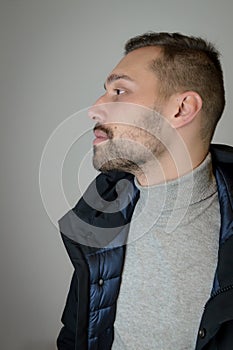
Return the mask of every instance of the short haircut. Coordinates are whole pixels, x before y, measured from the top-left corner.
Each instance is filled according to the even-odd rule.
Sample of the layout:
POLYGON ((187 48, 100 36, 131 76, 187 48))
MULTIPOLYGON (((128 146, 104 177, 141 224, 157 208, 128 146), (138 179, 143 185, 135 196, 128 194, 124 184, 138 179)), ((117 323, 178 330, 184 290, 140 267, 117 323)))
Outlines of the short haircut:
POLYGON ((166 99, 174 93, 188 91, 194 91, 198 93, 202 99, 204 115, 203 119, 202 130, 203 138, 210 141, 213 135, 215 129, 224 109, 225 103, 225 96, 223 78, 223 74, 219 58, 220 54, 213 44, 201 38, 197 37, 183 35, 179 33, 164 33, 149 32, 132 38, 125 44, 125 54, 142 47, 157 46, 161 48, 162 52, 161 57, 154 59, 151 63, 151 67, 160 81, 160 93, 161 97, 166 99))

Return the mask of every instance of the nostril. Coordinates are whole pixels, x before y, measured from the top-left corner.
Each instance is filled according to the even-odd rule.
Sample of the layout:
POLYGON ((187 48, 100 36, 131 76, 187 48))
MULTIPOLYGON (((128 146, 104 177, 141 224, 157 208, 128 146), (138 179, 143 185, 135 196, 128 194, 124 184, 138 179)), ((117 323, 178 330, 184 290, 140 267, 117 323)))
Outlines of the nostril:
POLYGON ((88 117, 93 120, 97 121, 102 122, 106 119, 106 114, 104 109, 102 105, 100 106, 95 105, 91 107, 90 107, 88 111, 88 117))
POLYGON ((95 113, 88 112, 88 117, 93 120, 96 121, 97 120, 101 120, 101 116, 95 113))
POLYGON ((95 120, 96 118, 96 112, 95 112, 93 107, 92 107, 88 109, 88 117, 91 119, 95 120))

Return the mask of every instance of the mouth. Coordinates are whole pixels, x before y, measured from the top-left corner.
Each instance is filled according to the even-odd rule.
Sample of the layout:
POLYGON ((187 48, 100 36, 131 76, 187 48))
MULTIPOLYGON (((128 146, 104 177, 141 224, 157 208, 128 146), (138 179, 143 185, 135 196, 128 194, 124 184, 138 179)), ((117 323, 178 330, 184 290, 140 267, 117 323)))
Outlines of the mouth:
POLYGON ((109 140, 109 135, 108 137, 107 131, 103 130, 105 129, 103 128, 98 127, 94 129, 94 132, 95 138, 93 142, 93 145, 97 145, 105 141, 109 140))

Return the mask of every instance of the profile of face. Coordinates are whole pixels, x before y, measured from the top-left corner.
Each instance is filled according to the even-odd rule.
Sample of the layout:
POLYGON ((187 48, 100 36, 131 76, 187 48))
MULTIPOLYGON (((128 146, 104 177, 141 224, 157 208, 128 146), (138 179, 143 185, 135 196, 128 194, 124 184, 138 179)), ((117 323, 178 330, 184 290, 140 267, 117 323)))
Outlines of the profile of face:
POLYGON ((156 161, 165 152, 166 148, 164 144, 170 133, 164 133, 163 130, 168 130, 168 123, 164 115, 169 115, 169 100, 167 104, 162 103, 159 94, 159 81, 150 67, 151 61, 160 55, 160 50, 156 47, 145 47, 133 51, 126 55, 113 70, 105 81, 105 94, 99 98, 89 111, 89 115, 96 123, 94 128, 95 138, 93 145, 94 150, 93 161, 94 167, 98 170, 105 172, 112 170, 118 170, 130 172, 134 174, 142 170, 144 166, 156 161))

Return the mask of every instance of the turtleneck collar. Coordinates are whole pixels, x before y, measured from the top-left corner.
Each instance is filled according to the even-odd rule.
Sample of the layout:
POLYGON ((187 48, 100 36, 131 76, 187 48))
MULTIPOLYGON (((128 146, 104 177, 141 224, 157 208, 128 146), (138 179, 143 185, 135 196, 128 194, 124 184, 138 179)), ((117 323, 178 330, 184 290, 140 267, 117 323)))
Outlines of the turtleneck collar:
POLYGON ((145 206, 147 201, 153 200, 154 204, 153 206, 155 210, 157 205, 159 210, 163 205, 163 210, 169 210, 180 209, 199 202, 207 198, 217 191, 216 182, 213 173, 212 167, 211 154, 209 153, 203 162, 196 168, 191 172, 181 177, 171 181, 166 182, 162 184, 146 187, 140 185, 135 177, 135 184, 140 191, 140 203, 145 206))
POLYGON ((135 178, 135 184, 140 191, 140 197, 135 208, 131 222, 131 227, 134 227, 133 231, 138 232, 140 236, 142 232, 148 232, 152 226, 164 227, 166 232, 172 232, 183 220, 188 210, 190 210, 213 195, 217 192, 217 187, 214 175, 213 176, 211 154, 209 153, 203 162, 191 172, 179 178, 162 184, 146 187, 140 186, 135 178))

